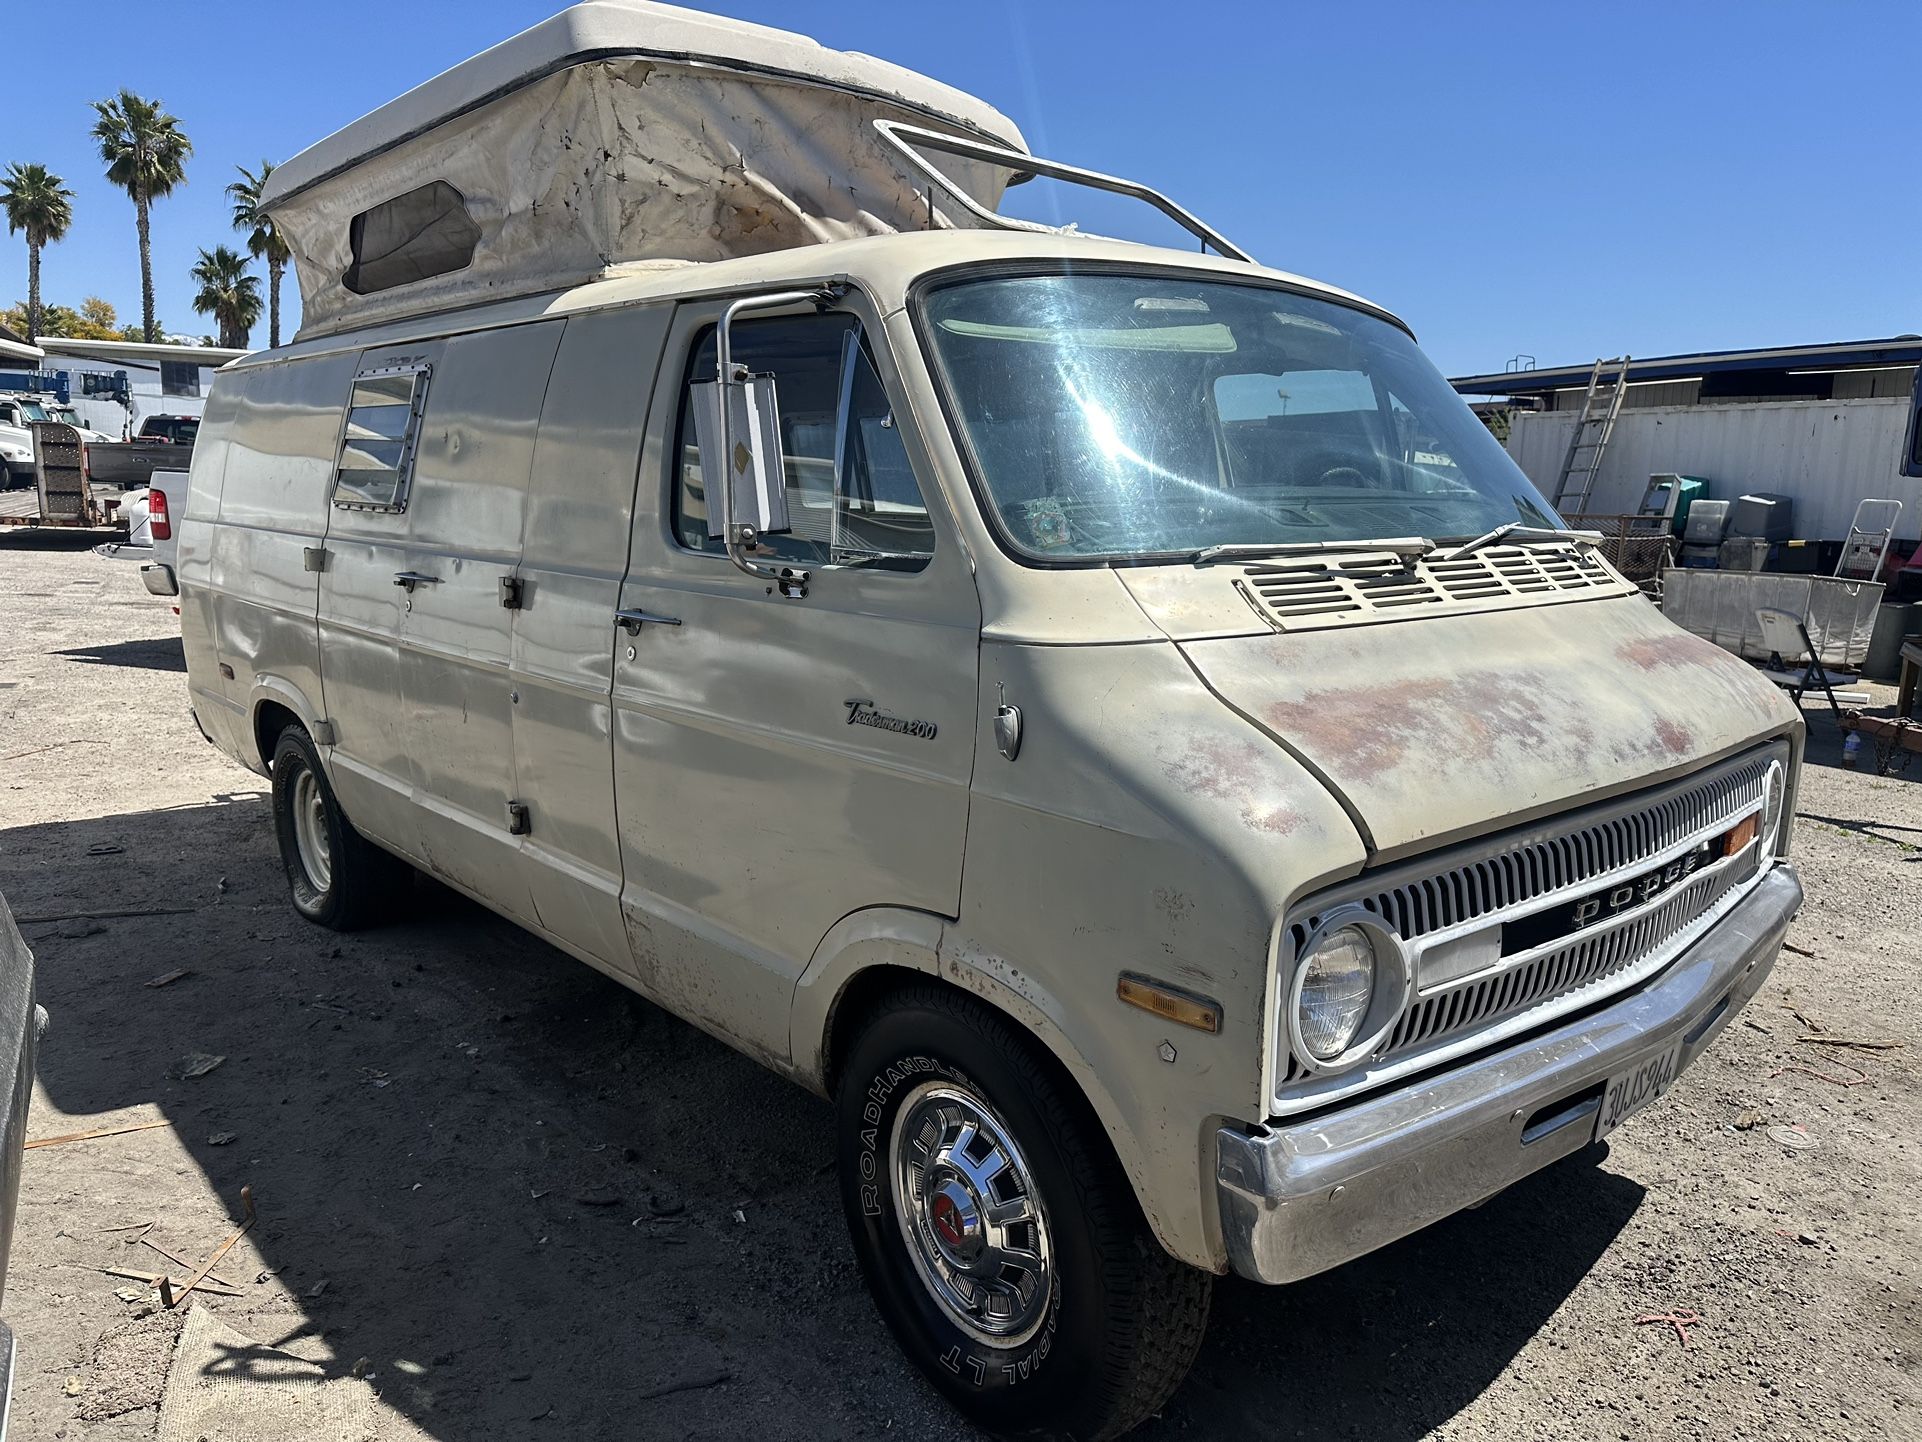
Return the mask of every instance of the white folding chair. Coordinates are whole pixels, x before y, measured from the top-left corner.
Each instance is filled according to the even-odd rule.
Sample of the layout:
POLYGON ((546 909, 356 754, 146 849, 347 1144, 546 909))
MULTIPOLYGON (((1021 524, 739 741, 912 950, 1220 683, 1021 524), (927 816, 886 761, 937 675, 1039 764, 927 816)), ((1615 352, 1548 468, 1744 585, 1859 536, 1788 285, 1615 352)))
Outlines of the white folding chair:
POLYGON ((1841 709, 1802 616, 1781 609, 1763 608, 1756 611, 1763 644, 1770 652, 1771 665, 1784 672, 1791 672, 1797 666, 1803 667, 1798 678, 1783 684, 1799 709, 1805 692, 1811 689, 1819 689, 1825 694, 1838 723, 1843 719, 1841 709))

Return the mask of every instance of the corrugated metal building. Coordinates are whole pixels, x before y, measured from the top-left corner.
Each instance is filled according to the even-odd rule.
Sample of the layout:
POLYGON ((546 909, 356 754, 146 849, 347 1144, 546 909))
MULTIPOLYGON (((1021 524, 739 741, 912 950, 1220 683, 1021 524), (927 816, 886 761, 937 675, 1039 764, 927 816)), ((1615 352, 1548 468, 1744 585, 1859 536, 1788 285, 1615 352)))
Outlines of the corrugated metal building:
MULTIPOLYGON (((1678 473, 1707 478, 1714 497, 1729 499, 1751 491, 1779 492, 1795 499, 1795 534, 1812 540, 1844 536, 1858 502, 1865 498, 1895 498, 1905 503, 1898 535, 1914 540, 1922 528, 1922 337, 1906 336, 1883 340, 1637 359, 1630 366, 1628 390, 1586 509, 1590 514, 1635 512, 1652 473, 1678 473)), ((1592 363, 1581 366, 1464 377, 1452 381, 1459 391, 1474 398, 1505 397, 1512 402, 1506 445, 1518 464, 1545 493, 1552 496, 1583 401, 1592 363)))

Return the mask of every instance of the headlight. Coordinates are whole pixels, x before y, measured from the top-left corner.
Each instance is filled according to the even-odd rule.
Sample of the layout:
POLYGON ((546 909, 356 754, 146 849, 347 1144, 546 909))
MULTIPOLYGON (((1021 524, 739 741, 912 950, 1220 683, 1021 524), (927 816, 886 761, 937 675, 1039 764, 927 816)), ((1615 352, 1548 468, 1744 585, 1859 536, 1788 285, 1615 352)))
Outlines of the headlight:
POLYGON ((1304 964, 1298 1011, 1301 1043, 1317 1060, 1330 1061, 1349 1049, 1367 1016, 1375 989, 1376 963, 1373 943, 1358 926, 1345 926, 1325 937, 1304 964))
POLYGON ((1350 903, 1323 915, 1305 942, 1287 993, 1287 1024, 1296 1054, 1316 1071, 1335 1071, 1357 1063, 1377 1047, 1401 1015, 1413 985, 1407 950, 1394 931, 1369 909, 1350 903))
POLYGON ((1783 824, 1786 789, 1786 769, 1780 761, 1771 762, 1765 778, 1765 790, 1764 807, 1761 826, 1762 838, 1761 854, 1766 859, 1780 854, 1780 830, 1783 824))

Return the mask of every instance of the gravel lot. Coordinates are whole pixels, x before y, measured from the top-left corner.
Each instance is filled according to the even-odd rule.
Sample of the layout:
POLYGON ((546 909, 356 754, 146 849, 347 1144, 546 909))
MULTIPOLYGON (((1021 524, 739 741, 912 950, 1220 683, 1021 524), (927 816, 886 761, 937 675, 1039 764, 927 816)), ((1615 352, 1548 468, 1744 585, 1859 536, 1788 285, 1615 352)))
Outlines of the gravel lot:
MULTIPOLYGON (((0 889, 22 917, 111 908, 186 908, 172 915, 25 924, 53 1025, 43 1047, 30 1132, 37 1137, 148 1119, 165 1127, 27 1153, 5 1311, 19 1335, 13 1434, 22 1440, 151 1438, 179 1319, 100 1266, 149 1271, 168 1265, 126 1226, 195 1263, 233 1231, 243 1183, 258 1200, 258 1222, 216 1269, 239 1293, 203 1301, 240 1332, 321 1362, 329 1376, 371 1374, 381 1439, 969 1436, 900 1358, 859 1283, 835 1199, 828 1107, 473 905, 423 883, 409 923, 342 938, 301 923, 286 902, 262 784, 201 741, 188 715, 176 618, 141 590, 136 569, 62 537, 0 534, 0 889), (205 1076, 179 1075, 194 1052, 225 1058, 205 1076)), ((1812 899, 1763 995, 1671 1094, 1594 1151, 1379 1255, 1286 1291, 1225 1282, 1195 1375, 1143 1436, 1922 1438, 1917 1010, 1922 1009, 1922 759, 1904 780, 1841 771, 1835 727, 1811 708, 1812 748, 1793 845, 1812 899), (1671 1328, 1634 1319, 1678 1308, 1701 1314, 1685 1349, 1671 1328), (1874 1053, 1799 1042, 1808 1034, 1903 1043, 1874 1053)))

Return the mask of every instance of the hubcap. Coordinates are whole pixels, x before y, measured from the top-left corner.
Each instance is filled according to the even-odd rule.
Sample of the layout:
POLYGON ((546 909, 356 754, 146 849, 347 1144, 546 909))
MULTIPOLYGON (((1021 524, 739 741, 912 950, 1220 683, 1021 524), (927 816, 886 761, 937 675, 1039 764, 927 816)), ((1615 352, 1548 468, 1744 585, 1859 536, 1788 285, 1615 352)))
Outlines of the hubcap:
POLYGON ((325 800, 317 778, 311 770, 303 768, 293 782, 291 804, 297 848, 302 867, 310 884, 318 891, 328 891, 331 881, 331 855, 326 818, 325 800))
POLYGON ((1024 1158, 1003 1125, 983 1100, 953 1083, 924 1083, 908 1096, 896 1118, 891 1143, 896 1211, 911 1259, 931 1294, 962 1327, 987 1345, 1004 1348, 1020 1345, 1037 1331, 1050 1305, 1053 1284, 1046 1217, 1024 1158))

